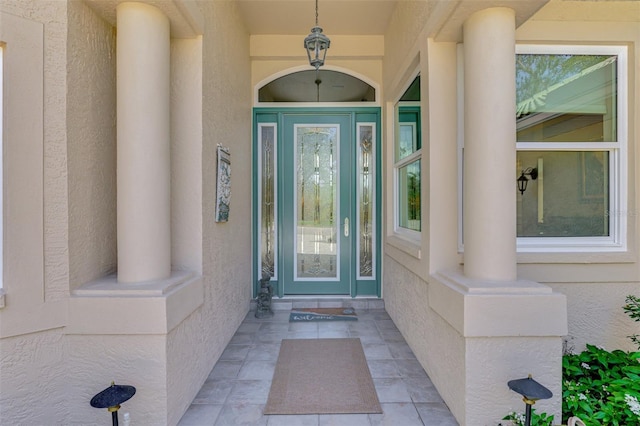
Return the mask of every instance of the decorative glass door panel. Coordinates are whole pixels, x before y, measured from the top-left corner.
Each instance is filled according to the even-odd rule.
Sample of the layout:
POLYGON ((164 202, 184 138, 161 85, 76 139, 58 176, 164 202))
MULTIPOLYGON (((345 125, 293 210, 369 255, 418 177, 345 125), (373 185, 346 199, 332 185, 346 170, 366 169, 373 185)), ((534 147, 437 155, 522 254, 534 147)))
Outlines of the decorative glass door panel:
POLYGON ((358 166, 356 170, 357 180, 357 209, 358 213, 357 268, 358 279, 375 279, 374 269, 375 265, 376 214, 375 203, 376 198, 375 187, 376 189, 375 156, 374 144, 375 138, 375 123, 357 123, 357 138, 358 144, 357 148, 358 166))
POLYGON ((338 216, 338 176, 337 163, 339 148, 339 126, 333 125, 318 126, 294 125, 296 182, 295 233, 296 248, 295 253, 295 280, 335 279, 339 278, 339 256, 340 242, 337 237, 338 227, 336 220, 338 216))
POLYGON ((352 212, 350 166, 352 156, 349 148, 353 146, 350 115, 316 115, 292 114, 284 116, 282 207, 283 222, 282 226, 283 286, 284 294, 350 294, 352 279, 350 221, 353 216, 352 212))

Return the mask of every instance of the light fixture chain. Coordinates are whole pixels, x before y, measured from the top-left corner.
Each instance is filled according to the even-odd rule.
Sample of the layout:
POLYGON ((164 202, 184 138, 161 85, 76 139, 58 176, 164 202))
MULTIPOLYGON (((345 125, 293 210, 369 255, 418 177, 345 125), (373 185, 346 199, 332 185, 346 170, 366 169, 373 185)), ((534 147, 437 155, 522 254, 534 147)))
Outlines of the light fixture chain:
POLYGON ((315 22, 316 28, 318 25, 318 0, 316 0, 315 3, 315 22))

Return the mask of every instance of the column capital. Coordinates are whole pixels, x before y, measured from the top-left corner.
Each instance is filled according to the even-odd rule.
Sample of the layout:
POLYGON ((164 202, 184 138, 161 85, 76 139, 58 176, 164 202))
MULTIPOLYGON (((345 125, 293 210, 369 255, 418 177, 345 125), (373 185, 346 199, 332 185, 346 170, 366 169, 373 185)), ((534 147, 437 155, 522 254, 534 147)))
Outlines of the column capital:
MULTIPOLYGON (((160 10, 170 20, 171 34, 171 38, 193 38, 203 34, 204 30, 204 19, 197 2, 185 0, 166 0, 160 1, 152 0, 138 0, 132 3, 148 4, 160 10)), ((113 26, 117 28, 116 8, 122 2, 118 0, 85 0, 91 9, 113 26)))

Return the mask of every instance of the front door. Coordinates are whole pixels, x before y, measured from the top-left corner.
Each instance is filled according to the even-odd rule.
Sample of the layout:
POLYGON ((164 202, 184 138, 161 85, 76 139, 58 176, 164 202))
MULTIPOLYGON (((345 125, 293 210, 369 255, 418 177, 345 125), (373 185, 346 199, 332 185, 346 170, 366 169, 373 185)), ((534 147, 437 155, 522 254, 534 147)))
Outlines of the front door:
POLYGON ((379 229, 377 205, 379 179, 377 179, 376 128, 380 119, 378 111, 367 113, 342 110, 305 112, 291 110, 256 113, 256 175, 255 183, 258 208, 256 222, 257 251, 255 258, 259 278, 264 272, 268 273, 278 296, 293 295, 379 295, 379 229))
POLYGON ((285 294, 350 294, 352 257, 350 229, 353 212, 351 176, 352 162, 350 149, 352 145, 349 115, 284 115, 284 139, 282 203, 283 209, 282 234, 283 284, 285 294))

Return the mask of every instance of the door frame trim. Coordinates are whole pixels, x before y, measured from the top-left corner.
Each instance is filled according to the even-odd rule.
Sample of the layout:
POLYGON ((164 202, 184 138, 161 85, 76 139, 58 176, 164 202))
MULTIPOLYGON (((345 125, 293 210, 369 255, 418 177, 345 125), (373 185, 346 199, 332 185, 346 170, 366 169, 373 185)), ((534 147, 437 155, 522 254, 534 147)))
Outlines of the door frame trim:
MULTIPOLYGON (((354 261, 353 281, 350 297, 381 297, 382 291, 382 225, 383 221, 382 212, 382 147, 381 110, 380 106, 336 107, 320 106, 322 107, 255 107, 252 111, 252 216, 252 257, 251 262, 252 274, 252 298, 256 297, 259 291, 261 275, 258 270, 260 262, 259 254, 260 230, 258 221, 260 206, 258 156, 260 152, 258 148, 258 128, 260 124, 274 123, 277 133, 276 143, 279 143, 284 131, 283 124, 283 118, 285 114, 303 115, 346 114, 351 115, 352 132, 355 139, 358 123, 376 123, 375 164, 376 175, 375 180, 376 216, 375 230, 377 237, 375 248, 377 255, 375 259, 375 279, 357 280, 354 261)), ((274 296, 284 297, 283 289, 279 282, 272 280, 274 296)), ((354 243, 351 248, 355 260, 358 243, 354 243)), ((281 241, 282 231, 279 227, 275 240, 281 241)), ((319 297, 317 295, 294 297, 319 297)), ((277 261, 282 266, 282 258, 277 261)), ((339 297, 344 297, 349 295, 335 295, 339 297)), ((323 295, 320 297, 329 297, 332 295, 323 295)))

